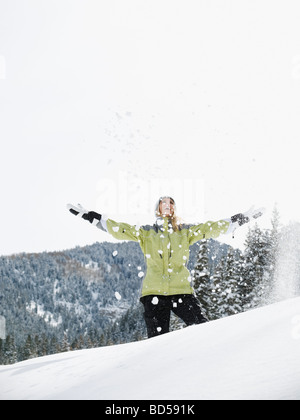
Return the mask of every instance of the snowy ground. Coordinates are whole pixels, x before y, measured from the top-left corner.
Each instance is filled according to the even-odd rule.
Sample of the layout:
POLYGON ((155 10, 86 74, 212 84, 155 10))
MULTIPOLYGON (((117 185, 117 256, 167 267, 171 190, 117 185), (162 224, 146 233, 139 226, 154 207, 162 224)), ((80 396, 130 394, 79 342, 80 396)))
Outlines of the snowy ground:
POLYGON ((77 351, 33 359, 8 366, 0 366, 0 399, 89 399, 112 400, 185 400, 218 399, 300 399, 300 298, 296 298, 202 325, 187 328, 145 341, 101 348, 77 351))

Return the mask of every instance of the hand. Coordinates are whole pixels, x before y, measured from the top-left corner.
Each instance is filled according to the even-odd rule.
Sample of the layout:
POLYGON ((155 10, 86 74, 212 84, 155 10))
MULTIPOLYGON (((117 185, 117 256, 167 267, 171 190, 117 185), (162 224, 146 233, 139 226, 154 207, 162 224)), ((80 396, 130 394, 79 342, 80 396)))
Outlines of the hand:
POLYGON ((91 223, 93 224, 97 224, 101 219, 101 215, 93 211, 90 211, 86 214, 85 212, 82 216, 83 219, 87 220, 91 223))
POLYGON ((85 209, 79 204, 76 206, 71 204, 67 204, 67 207, 70 212, 76 216, 78 216, 88 221, 93 224, 97 224, 101 219, 101 214, 97 213, 93 211, 89 211, 85 209))
POLYGON ((243 213, 239 213, 231 217, 231 222, 234 223, 238 223, 239 225, 240 226, 251 221, 251 219, 256 219, 261 216, 262 216, 266 209, 262 208, 255 210, 253 205, 247 212, 243 213))

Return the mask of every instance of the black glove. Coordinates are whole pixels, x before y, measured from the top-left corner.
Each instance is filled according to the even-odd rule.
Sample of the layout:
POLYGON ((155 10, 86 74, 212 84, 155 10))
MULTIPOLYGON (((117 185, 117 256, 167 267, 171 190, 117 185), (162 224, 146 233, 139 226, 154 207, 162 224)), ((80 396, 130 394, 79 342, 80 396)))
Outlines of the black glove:
POLYGON ((248 217, 241 213, 239 213, 231 217, 231 222, 233 223, 237 222, 241 227, 244 224, 249 222, 250 221, 249 217, 248 217))
POLYGON ((102 216, 98 213, 93 211, 89 211, 85 209, 79 204, 77 206, 70 204, 68 204, 67 207, 71 213, 84 219, 89 221, 92 224, 96 224, 100 221, 102 216))
POLYGON ((239 213, 231 217, 231 222, 234 223, 238 223, 239 226, 241 226, 245 224, 246 223, 250 222, 251 219, 256 219, 264 214, 265 210, 264 208, 259 208, 261 209, 254 210, 254 206, 244 213, 239 213))
POLYGON ((99 214, 93 211, 89 211, 88 213, 84 213, 82 216, 83 219, 87 220, 91 223, 92 223, 96 220, 98 221, 97 224, 101 219, 101 214, 99 214))

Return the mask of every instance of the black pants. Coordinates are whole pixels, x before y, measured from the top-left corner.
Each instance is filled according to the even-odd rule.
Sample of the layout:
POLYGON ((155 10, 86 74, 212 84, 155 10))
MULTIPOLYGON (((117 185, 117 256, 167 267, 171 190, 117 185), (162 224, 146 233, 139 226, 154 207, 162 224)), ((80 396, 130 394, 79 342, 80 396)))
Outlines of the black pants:
POLYGON ((200 304, 197 298, 191 294, 181 294, 179 295, 172 295, 168 296, 154 295, 145 296, 140 299, 144 306, 144 318, 147 326, 148 338, 169 332, 169 328, 171 311, 184 321, 187 326, 191 325, 203 323, 209 320, 202 314, 200 304))

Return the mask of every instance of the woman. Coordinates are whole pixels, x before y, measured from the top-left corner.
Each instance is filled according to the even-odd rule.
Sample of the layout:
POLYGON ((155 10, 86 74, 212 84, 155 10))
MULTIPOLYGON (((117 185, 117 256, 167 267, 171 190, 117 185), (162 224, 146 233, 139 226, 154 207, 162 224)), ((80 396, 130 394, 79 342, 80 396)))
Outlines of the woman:
POLYGON ((181 224, 176 215, 175 200, 168 196, 158 199, 155 211, 157 219, 155 224, 138 227, 123 223, 118 223, 110 219, 104 219, 102 215, 93 211, 88 211, 81 207, 68 204, 68 208, 71 213, 86 220, 120 240, 130 240, 138 242, 145 256, 147 271, 144 280, 140 299, 144 306, 144 317, 149 338, 158 335, 169 332, 171 310, 188 325, 198 324, 208 321, 201 311, 200 303, 194 294, 190 274, 187 268, 189 257, 189 246, 205 238, 216 238, 220 235, 232 232, 239 226, 249 222, 251 218, 256 218, 262 215, 262 210, 253 211, 252 209, 243 214, 239 213, 229 219, 225 219, 215 222, 209 221, 203 224, 191 225, 181 224))

